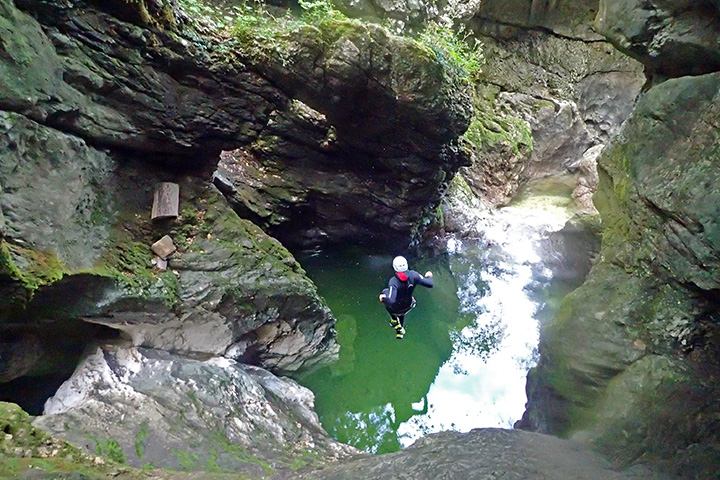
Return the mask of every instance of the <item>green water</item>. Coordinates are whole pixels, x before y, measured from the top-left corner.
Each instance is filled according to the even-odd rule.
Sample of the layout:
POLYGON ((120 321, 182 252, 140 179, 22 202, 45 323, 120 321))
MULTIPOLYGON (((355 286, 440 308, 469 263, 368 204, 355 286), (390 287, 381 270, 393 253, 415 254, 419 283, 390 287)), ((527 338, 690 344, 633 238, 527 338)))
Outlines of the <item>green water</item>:
POLYGON ((297 379, 316 394, 316 410, 324 427, 333 438, 372 453, 392 452, 409 445, 422 436, 444 430, 466 431, 483 427, 511 428, 524 412, 526 376, 538 357, 539 325, 554 314, 562 297, 581 283, 588 268, 591 245, 583 234, 558 233, 575 211, 566 183, 544 178, 523 191, 514 203, 486 217, 482 238, 447 238, 447 254, 436 258, 409 258, 411 268, 420 272, 434 271, 435 288, 415 288, 418 306, 406 316, 406 338, 398 341, 378 296, 392 274, 391 255, 375 256, 360 252, 324 253, 297 257, 336 316, 340 357, 338 363, 297 379))
POLYGON ((390 257, 372 256, 349 252, 344 254, 322 254, 298 258, 337 318, 338 339, 341 346, 339 362, 298 380, 315 393, 317 411, 324 427, 333 438, 373 453, 391 452, 401 448, 397 432, 400 425, 419 413, 416 405, 424 399, 440 368, 450 357, 453 351, 451 333, 467 325, 472 320, 459 312, 460 306, 455 279, 441 259, 410 259, 410 268, 423 274, 428 270, 433 271, 435 286, 431 289, 418 286, 415 290, 417 305, 405 318, 405 339, 397 340, 384 307, 378 300, 378 295, 393 274, 390 257))

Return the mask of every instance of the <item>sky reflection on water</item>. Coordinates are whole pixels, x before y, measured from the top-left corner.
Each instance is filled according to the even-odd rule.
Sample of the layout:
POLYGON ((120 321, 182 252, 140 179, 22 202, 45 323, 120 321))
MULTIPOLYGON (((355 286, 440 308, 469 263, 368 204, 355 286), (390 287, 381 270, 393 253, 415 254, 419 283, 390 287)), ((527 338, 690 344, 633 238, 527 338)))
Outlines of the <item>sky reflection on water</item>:
POLYGON ((427 395, 428 413, 414 416, 399 426, 398 433, 400 442, 404 448, 428 433, 446 430, 466 431, 481 427, 512 428, 514 423, 522 417, 526 403, 525 387, 527 371, 536 363, 539 328, 536 314, 540 306, 527 287, 535 282, 534 290, 546 286, 552 278, 552 271, 544 265, 536 247, 549 233, 560 230, 573 213, 567 200, 560 197, 535 196, 525 201, 501 210, 495 214, 482 242, 451 240, 448 244, 450 267, 457 282, 461 311, 475 314, 475 321, 460 332, 461 342, 455 336, 453 355, 440 369, 427 395), (473 339, 486 337, 492 333, 497 342, 488 353, 473 351, 465 346, 473 339), (486 287, 481 290, 477 288, 478 282, 486 287))
POLYGON ((543 295, 552 279, 552 272, 538 247, 550 233, 561 229, 573 213, 568 196, 533 194, 495 213, 487 222, 483 240, 450 240, 447 255, 444 259, 411 259, 411 267, 423 273, 428 269, 434 270, 436 287, 431 290, 417 288, 418 307, 408 315, 405 340, 397 341, 377 297, 392 272, 389 266, 392 257, 318 255, 300 260, 338 319, 339 340, 341 344, 340 362, 299 380, 316 393, 316 409, 326 430, 336 439, 373 453, 384 453, 408 446, 425 434, 446 430, 466 431, 482 427, 510 428, 522 416, 526 400, 525 385, 527 372, 537 359, 538 331, 537 312, 544 307, 543 295))

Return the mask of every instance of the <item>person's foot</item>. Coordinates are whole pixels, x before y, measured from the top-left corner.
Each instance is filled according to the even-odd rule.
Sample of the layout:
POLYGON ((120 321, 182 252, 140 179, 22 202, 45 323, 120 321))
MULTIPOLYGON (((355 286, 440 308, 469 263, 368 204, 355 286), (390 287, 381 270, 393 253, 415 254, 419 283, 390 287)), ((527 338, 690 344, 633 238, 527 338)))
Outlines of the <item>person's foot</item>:
POLYGON ((398 328, 396 328, 396 338, 399 339, 403 339, 405 333, 405 329, 401 326, 398 328))
POLYGON ((397 329, 400 324, 399 320, 395 319, 391 319, 390 322, 390 326, 397 329))

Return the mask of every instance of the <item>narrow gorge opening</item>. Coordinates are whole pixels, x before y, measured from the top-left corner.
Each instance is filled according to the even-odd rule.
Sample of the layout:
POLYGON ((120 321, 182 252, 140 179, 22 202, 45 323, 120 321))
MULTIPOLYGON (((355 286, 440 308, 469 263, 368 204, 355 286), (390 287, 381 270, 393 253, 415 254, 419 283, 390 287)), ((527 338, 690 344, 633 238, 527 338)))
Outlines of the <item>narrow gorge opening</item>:
POLYGON ((432 290, 416 289, 417 307, 407 315, 405 339, 398 341, 377 296, 390 277, 392 256, 406 252, 371 253, 366 251, 316 252, 298 257, 337 318, 338 339, 341 346, 339 362, 298 379, 316 394, 316 409, 324 427, 335 439, 373 453, 388 453, 407 446, 428 433, 446 430, 466 431, 481 427, 511 428, 522 417, 526 401, 525 386, 527 372, 536 362, 539 324, 555 312, 562 297, 583 281, 599 242, 586 225, 570 221, 576 211, 566 179, 546 178, 530 183, 512 204, 482 218, 486 228, 481 238, 447 238, 447 250, 440 255, 410 257, 410 268, 423 273, 431 269, 436 283, 432 290))

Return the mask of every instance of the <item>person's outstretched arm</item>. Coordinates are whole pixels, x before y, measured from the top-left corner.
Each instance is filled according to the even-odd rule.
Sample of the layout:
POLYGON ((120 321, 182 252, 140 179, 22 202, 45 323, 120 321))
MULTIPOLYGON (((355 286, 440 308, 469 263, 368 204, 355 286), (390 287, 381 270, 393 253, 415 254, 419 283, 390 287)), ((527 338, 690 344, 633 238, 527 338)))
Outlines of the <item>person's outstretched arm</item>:
POLYGON ((427 271, 429 272, 426 272, 425 276, 423 276, 418 273, 418 278, 417 283, 424 286, 428 288, 432 288, 434 286, 433 275, 431 271, 427 271))

